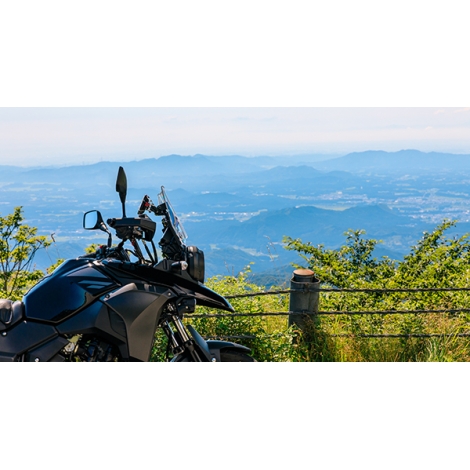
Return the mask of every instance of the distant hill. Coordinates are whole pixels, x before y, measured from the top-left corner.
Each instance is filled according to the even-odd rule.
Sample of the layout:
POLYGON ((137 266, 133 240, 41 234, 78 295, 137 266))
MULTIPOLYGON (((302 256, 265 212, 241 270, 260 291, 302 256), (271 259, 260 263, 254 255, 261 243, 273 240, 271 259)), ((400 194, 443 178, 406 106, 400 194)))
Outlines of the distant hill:
POLYGON ((349 229, 365 229, 370 238, 380 238, 384 236, 407 236, 411 231, 416 234, 416 230, 426 229, 429 225, 419 222, 411 223, 409 218, 398 214, 383 206, 360 206, 340 211, 321 209, 311 206, 284 209, 277 211, 266 211, 248 220, 226 228, 215 236, 218 242, 232 243, 241 247, 246 240, 250 240, 252 246, 257 247, 266 245, 266 235, 273 241, 281 241, 284 235, 302 239, 316 243, 322 243, 331 247, 341 244, 344 240, 343 233, 349 229))
MULTIPOLYGON (((25 168, 10 166, 0 166, 0 183, 27 185, 28 184, 65 184, 82 188, 106 187, 113 191, 116 176, 119 166, 123 166, 128 178, 129 188, 153 188, 153 193, 162 185, 171 190, 178 189, 205 191, 221 191, 234 190, 247 184, 264 184, 260 181, 277 181, 281 178, 274 173, 268 172, 277 165, 276 160, 272 160, 268 157, 258 158, 251 158, 239 156, 221 157, 207 157, 202 155, 190 156, 170 155, 157 158, 126 162, 102 162, 90 165, 80 165, 57 168, 25 168)), ((308 168, 312 173, 317 171, 312 168, 308 168)))
POLYGON ((342 157, 338 158, 316 163, 315 168, 327 171, 340 170, 357 173, 358 172, 403 172, 407 173, 411 172, 446 171, 470 170, 470 155, 464 155, 432 152, 427 153, 416 150, 403 150, 396 152, 374 151, 370 151, 351 153, 342 157))

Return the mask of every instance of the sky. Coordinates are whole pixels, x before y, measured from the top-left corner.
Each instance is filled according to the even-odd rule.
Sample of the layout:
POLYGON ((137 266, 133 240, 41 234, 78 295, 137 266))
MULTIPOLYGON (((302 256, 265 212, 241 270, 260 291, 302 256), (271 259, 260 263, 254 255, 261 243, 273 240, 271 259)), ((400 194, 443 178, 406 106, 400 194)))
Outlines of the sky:
POLYGON ((33 107, 0 107, 0 164, 27 166, 83 164, 104 160, 125 161, 174 154, 238 155, 251 156, 263 155, 282 156, 306 154, 342 155, 351 152, 370 150, 396 151, 411 148, 427 152, 431 151, 470 154, 470 108, 434 107, 225 107, 33 107))
POLYGON ((143 1, 133 10, 124 2, 83 0, 80 9, 52 0, 45 6, 27 0, 27 7, 10 2, 0 17, 0 42, 4 44, 0 85, 0 164, 31 165, 71 165, 106 160, 124 161, 173 154, 242 155, 246 156, 312 154, 338 155, 373 149, 392 151, 411 148, 420 150, 470 154, 470 69, 466 60, 467 20, 465 2, 451 1, 453 7, 443 9, 439 2, 374 2, 369 0, 320 2, 292 1, 289 9, 280 1, 239 2, 222 5, 216 1, 166 3, 143 1))

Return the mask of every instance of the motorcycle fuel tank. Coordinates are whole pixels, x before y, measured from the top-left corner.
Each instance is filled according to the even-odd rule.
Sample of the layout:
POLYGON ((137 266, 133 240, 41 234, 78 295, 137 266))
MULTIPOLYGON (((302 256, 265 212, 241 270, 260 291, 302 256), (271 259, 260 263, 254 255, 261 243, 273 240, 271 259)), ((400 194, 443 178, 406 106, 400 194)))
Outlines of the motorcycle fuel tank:
POLYGON ((75 314, 92 303, 101 295, 114 289, 118 286, 114 281, 103 273, 88 259, 73 259, 65 262, 50 275, 45 277, 28 292, 23 299, 27 319, 56 324, 75 314))

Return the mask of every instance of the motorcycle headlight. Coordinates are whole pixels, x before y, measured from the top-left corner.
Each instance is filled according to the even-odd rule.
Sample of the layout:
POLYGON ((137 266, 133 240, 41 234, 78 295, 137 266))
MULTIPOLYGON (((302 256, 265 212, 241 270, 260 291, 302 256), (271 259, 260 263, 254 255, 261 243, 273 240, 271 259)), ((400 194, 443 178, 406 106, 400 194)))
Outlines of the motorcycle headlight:
POLYGON ((194 246, 187 247, 187 252, 188 272, 192 278, 199 282, 204 283, 205 271, 205 266, 204 255, 203 251, 194 246))

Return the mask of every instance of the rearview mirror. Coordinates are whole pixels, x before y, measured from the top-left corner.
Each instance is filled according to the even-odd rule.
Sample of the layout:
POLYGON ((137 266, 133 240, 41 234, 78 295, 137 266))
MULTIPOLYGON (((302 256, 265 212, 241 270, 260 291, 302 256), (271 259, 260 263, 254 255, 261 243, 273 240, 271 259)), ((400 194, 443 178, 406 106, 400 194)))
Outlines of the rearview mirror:
POLYGON ((96 210, 92 210, 92 211, 87 212, 84 214, 83 221, 83 228, 87 230, 90 230, 101 229, 103 222, 102 216, 100 212, 96 210))
POLYGON ((118 172, 118 174, 116 184, 116 190, 119 194, 122 205, 123 213, 123 217, 125 218, 126 217, 125 212, 125 203, 127 192, 127 178, 124 169, 120 165, 118 172))

